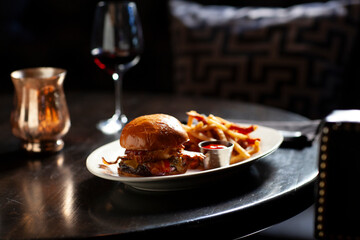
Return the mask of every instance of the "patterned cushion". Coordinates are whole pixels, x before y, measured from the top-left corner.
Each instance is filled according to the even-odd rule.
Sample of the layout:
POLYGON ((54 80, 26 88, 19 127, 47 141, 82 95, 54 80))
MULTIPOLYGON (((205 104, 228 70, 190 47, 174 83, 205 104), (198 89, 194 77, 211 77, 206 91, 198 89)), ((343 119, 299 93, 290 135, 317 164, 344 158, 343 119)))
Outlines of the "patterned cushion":
POLYGON ((286 8, 254 7, 206 6, 191 2, 176 0, 170 0, 172 45, 174 57, 174 71, 175 91, 181 94, 213 96, 255 102, 278 107, 296 112, 312 118, 322 117, 337 106, 345 65, 349 60, 349 55, 353 48, 359 20, 359 4, 346 4, 336 1, 298 5, 286 8))

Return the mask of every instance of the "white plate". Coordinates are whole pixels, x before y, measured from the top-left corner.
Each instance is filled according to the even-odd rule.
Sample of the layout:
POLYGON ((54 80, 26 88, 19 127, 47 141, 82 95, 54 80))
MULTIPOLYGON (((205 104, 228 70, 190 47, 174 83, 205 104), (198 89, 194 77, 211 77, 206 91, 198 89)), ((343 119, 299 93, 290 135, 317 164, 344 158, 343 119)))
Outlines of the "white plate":
MULTIPOLYGON (((153 191, 169 191, 185 189, 197 187, 215 178, 225 175, 228 171, 237 169, 244 168, 258 159, 266 156, 275 151, 279 147, 283 140, 283 137, 280 132, 274 129, 262 126, 259 126, 251 135, 252 137, 261 139, 260 146, 260 151, 249 158, 241 162, 227 166, 208 170, 189 170, 184 174, 165 176, 141 177, 128 177, 119 175, 117 169, 117 164, 105 166, 102 161, 102 156, 108 161, 114 161, 119 156, 124 154, 125 149, 121 147, 118 140, 104 145, 93 151, 87 158, 86 165, 89 171, 98 177, 110 180, 118 181, 138 189, 153 191)), ((249 125, 240 123, 240 125, 249 125)))

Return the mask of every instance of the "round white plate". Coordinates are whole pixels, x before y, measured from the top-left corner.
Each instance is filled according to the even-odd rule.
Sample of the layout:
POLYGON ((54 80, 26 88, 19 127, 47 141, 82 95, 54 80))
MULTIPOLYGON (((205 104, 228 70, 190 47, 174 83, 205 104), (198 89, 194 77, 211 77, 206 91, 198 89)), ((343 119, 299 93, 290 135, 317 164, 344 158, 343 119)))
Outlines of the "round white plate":
MULTIPOLYGON (((124 154, 125 149, 121 147, 119 141, 114 141, 104 145, 93 151, 88 157, 86 163, 87 169, 93 174, 101 178, 118 181, 138 189, 153 191, 169 191, 193 188, 206 183, 211 178, 218 177, 225 174, 230 170, 236 170, 233 168, 242 168, 252 163, 256 160, 266 156, 275 151, 279 147, 283 140, 283 137, 280 132, 274 129, 262 126, 260 126, 250 135, 252 137, 261 139, 260 146, 260 151, 244 161, 227 166, 208 170, 189 170, 184 174, 165 176, 139 177, 128 177, 119 175, 117 169, 118 164, 106 165, 102 162, 102 156, 108 161, 115 161, 117 157, 124 154)), ((240 125, 249 125, 240 123, 240 125)))

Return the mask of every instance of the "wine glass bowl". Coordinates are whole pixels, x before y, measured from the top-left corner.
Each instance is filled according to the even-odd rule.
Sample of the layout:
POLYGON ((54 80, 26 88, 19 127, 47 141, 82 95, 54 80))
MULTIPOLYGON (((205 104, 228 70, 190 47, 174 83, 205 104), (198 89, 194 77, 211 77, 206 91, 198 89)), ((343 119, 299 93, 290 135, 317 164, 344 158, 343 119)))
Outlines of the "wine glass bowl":
POLYGON ((113 134, 119 132, 127 121, 127 119, 122 110, 121 98, 122 92, 122 81, 124 73, 138 63, 140 59, 140 55, 143 50, 143 37, 141 24, 136 5, 134 2, 99 2, 96 9, 91 45, 91 53, 97 66, 111 75, 115 84, 115 113, 111 118, 98 123, 97 128, 106 134, 113 134))

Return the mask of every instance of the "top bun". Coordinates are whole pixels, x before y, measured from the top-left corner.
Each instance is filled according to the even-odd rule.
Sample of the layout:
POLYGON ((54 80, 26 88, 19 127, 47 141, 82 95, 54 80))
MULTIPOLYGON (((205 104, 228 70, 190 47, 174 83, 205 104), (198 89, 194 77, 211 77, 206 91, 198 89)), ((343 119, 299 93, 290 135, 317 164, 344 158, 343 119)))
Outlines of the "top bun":
POLYGON ((183 128, 181 124, 176 118, 169 115, 163 114, 154 114, 150 115, 145 115, 134 119, 127 124, 123 129, 120 138, 120 145, 128 150, 146 150, 151 151, 177 147, 182 144, 189 140, 188 136, 186 132, 183 128))

